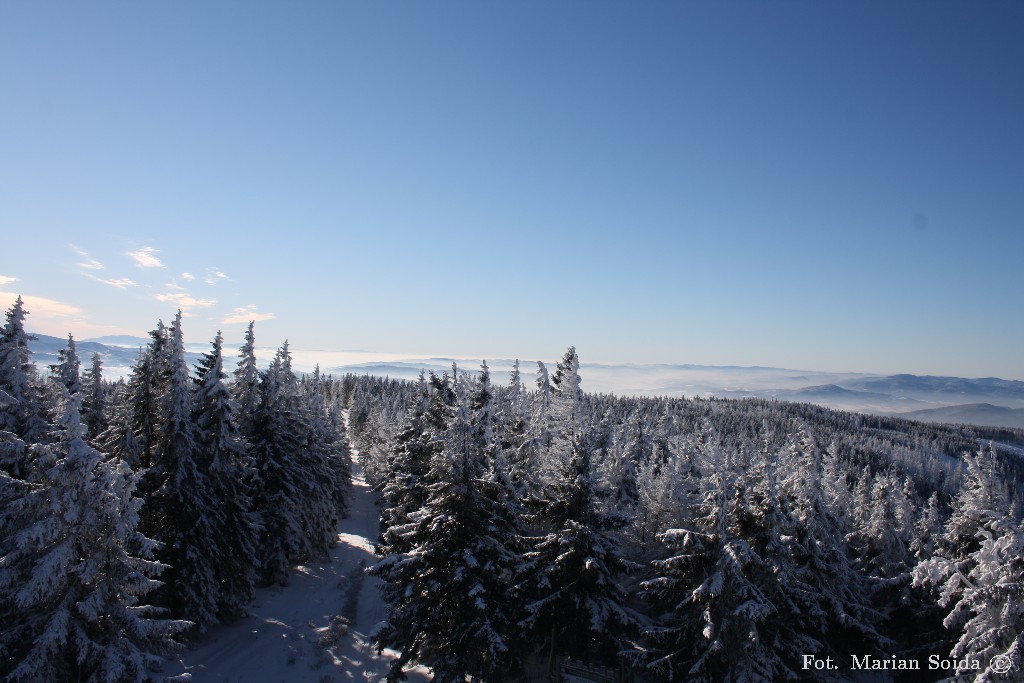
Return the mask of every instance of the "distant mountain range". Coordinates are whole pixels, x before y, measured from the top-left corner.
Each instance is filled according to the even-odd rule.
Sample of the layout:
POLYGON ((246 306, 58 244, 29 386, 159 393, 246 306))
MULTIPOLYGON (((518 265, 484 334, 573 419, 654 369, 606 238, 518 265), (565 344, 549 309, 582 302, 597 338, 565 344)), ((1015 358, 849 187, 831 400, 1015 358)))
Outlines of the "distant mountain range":
POLYGON ((984 403, 970 404, 920 410, 903 413, 899 416, 909 419, 923 421, 999 427, 1011 427, 1024 430, 1024 408, 1011 408, 984 403))
MULTIPOLYGON (((852 373, 830 373, 755 366, 649 365, 582 363, 581 374, 585 390, 630 395, 694 396, 733 398, 752 397, 815 404, 848 411, 897 416, 932 422, 953 422, 986 426, 1024 427, 1024 382, 994 378, 973 379, 902 374, 887 376, 852 373)), ((415 379, 421 370, 439 372, 448 371, 454 361, 464 370, 476 371, 479 361, 445 358, 429 358, 332 366, 326 371, 337 375, 351 373, 415 379)), ((487 361, 493 377, 497 382, 505 379, 514 361, 501 359, 487 361)), ((521 363, 522 380, 530 386, 536 369, 535 361, 521 363)))
MULTIPOLYGON (((737 398, 751 397, 809 403, 849 411, 898 416, 923 421, 1024 428, 1024 382, 994 378, 964 378, 902 374, 883 376, 860 373, 832 373, 766 367, 582 363, 581 370, 584 390, 629 395, 646 395, 737 398)), ((456 362, 461 370, 478 371, 480 360, 431 357, 371 362, 329 366, 328 362, 320 362, 323 372, 337 376, 349 373, 415 379, 421 371, 446 372, 456 362)), ((109 336, 75 342, 84 368, 96 351, 103 357, 104 376, 110 379, 127 376, 139 353, 150 341, 147 337, 109 336)), ((57 362, 57 352, 66 346, 66 339, 37 334, 31 346, 36 364, 43 368, 57 362)), ((494 382, 505 382, 514 362, 511 358, 487 360, 494 382)), ((535 361, 521 361, 523 383, 532 386, 537 368, 535 361)), ((316 352, 301 353, 307 367, 296 361, 297 370, 310 372, 318 361, 316 352)), ((194 366, 202 354, 194 350, 186 351, 186 361, 194 366)), ((188 344, 189 349, 207 348, 188 344)))
MULTIPOLYGON (((138 357, 140 349, 145 347, 150 342, 148 338, 121 336, 115 336, 76 341, 76 351, 83 369, 91 365, 93 353, 99 353, 103 363, 103 374, 106 379, 116 379, 127 376, 138 357)), ((34 362, 44 371, 50 365, 58 363, 58 351, 67 347, 67 339, 36 333, 32 333, 36 340, 30 343, 34 362)), ((186 361, 193 366, 202 354, 186 351, 186 361)))

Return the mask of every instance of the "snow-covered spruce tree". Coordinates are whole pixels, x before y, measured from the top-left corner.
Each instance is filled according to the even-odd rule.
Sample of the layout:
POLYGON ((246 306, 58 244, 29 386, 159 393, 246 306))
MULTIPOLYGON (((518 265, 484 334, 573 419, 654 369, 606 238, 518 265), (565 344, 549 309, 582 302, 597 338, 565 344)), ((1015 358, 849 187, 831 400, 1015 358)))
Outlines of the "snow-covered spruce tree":
POLYGON ((631 511, 636 506, 638 498, 637 482, 638 470, 648 461, 653 450, 649 426, 639 410, 635 410, 628 420, 623 431, 623 440, 614 451, 609 470, 609 486, 614 503, 620 510, 631 511))
POLYGON ((526 409, 526 391, 522 381, 519 359, 516 359, 510 372, 509 385, 502 394, 497 408, 499 412, 499 432, 500 446, 507 449, 516 445, 520 442, 525 434, 527 418, 526 409))
POLYGON ((233 381, 231 386, 232 394, 238 409, 238 425, 243 437, 247 438, 253 432, 253 421, 257 413, 261 401, 260 380, 260 374, 256 364, 255 349, 254 322, 250 322, 245 333, 244 343, 239 352, 239 360, 233 375, 233 381))
MULTIPOLYGON (((139 497, 147 501, 159 485, 162 470, 155 460, 155 454, 164 407, 161 400, 167 390, 168 364, 167 356, 168 340, 167 329, 160 320, 156 329, 150 332, 151 341, 140 353, 132 368, 126 388, 125 406, 115 406, 116 413, 110 421, 109 426, 98 438, 104 449, 112 455, 123 460, 140 475, 139 497)), ((147 514, 143 513, 143 529, 148 533, 145 522, 147 514)))
POLYGON ((508 457, 509 449, 504 447, 497 434, 502 427, 501 411, 498 407, 498 393, 491 382, 489 369, 485 360, 478 375, 470 404, 473 429, 483 447, 484 460, 486 464, 484 483, 485 494, 494 502, 496 512, 501 514, 507 525, 513 532, 506 543, 510 549, 518 544, 519 521, 523 515, 522 500, 519 496, 521 490, 510 477, 512 470, 508 457))
POLYGON ((691 502, 688 489, 684 484, 684 463, 676 453, 662 451, 659 457, 651 458, 640 465, 636 478, 638 503, 633 518, 633 526, 636 530, 641 549, 645 549, 654 537, 667 529, 679 527, 688 517, 691 502))
POLYGON ((1024 528, 1011 517, 1003 488, 996 474, 995 451, 991 447, 988 452, 981 451, 975 456, 966 456, 968 471, 960 493, 954 503, 954 513, 947 524, 947 537, 934 556, 920 563, 914 570, 914 584, 930 586, 937 591, 939 605, 950 610, 944 621, 946 628, 959 636, 949 656, 958 660, 968 659, 979 663, 982 669, 961 671, 959 680, 972 680, 976 683, 1005 680, 1004 673, 993 667, 993 658, 999 655, 1009 656, 1013 672, 1019 672, 1024 663, 1024 528), (967 531, 972 520, 975 526, 974 538, 967 539, 967 531))
POLYGON ((262 531, 258 548, 262 578, 264 582, 286 585, 292 561, 301 556, 307 547, 304 535, 302 515, 303 470, 299 461, 299 452, 304 443, 285 393, 290 389, 281 386, 282 360, 278 353, 268 370, 260 373, 260 400, 251 423, 251 432, 247 435, 256 472, 254 491, 254 509, 261 515, 262 531))
POLYGON ((410 521, 409 515, 422 507, 426 500, 426 476, 429 470, 432 457, 442 442, 433 438, 433 433, 428 427, 427 416, 431 395, 424 375, 421 371, 415 395, 408 405, 405 417, 393 440, 391 466, 382 487, 380 530, 377 552, 385 556, 410 551, 410 547, 401 535, 392 533, 392 529, 402 527, 410 521))
POLYGON ((324 554, 336 541, 336 526, 339 515, 336 502, 343 483, 337 479, 328 444, 318 443, 315 429, 317 419, 311 412, 307 397, 302 394, 300 384, 292 369, 289 346, 286 340, 275 356, 275 362, 268 371, 276 373, 277 403, 294 438, 296 449, 292 451, 290 466, 294 469, 298 495, 296 511, 301 532, 290 558, 293 563, 324 554))
POLYGON ((783 474, 780 483, 782 495, 787 499, 788 513, 793 534, 786 542, 785 556, 792 565, 792 573, 779 578, 780 584, 799 609, 800 622, 795 628, 807 637, 818 638, 830 648, 841 648, 834 653, 841 656, 874 651, 884 640, 875 629, 880 616, 871 608, 869 579, 854 569, 843 540, 848 531, 828 505, 823 479, 823 465, 821 453, 811 435, 802 429, 789 437, 787 448, 779 459, 783 474))
POLYGON ((536 389, 533 399, 532 413, 530 422, 531 426, 531 436, 536 442, 540 450, 550 448, 552 439, 553 423, 552 411, 554 398, 553 389, 550 379, 549 371, 543 362, 537 360, 537 376, 535 381, 536 389))
POLYGON ((305 438, 305 446, 302 452, 308 473, 306 477, 306 506, 304 527, 311 544, 311 554, 324 552, 336 543, 337 524, 345 509, 345 492, 348 481, 348 449, 335 426, 340 423, 328 413, 323 390, 323 383, 318 366, 313 375, 302 382, 297 400, 297 408, 302 413, 305 438))
POLYGON ((937 539, 941 536, 943 528, 943 520, 939 502, 938 492, 932 493, 920 514, 914 525, 914 534, 910 548, 917 561, 926 560, 933 555, 937 539))
POLYGON ((58 363, 49 366, 52 379, 63 385, 70 394, 80 393, 82 389, 81 378, 81 364, 73 337, 69 332, 67 347, 58 351, 58 363))
POLYGON ((627 638, 637 630, 637 616, 625 606, 626 598, 615 578, 629 567, 607 533, 616 522, 596 509, 590 448, 578 433, 573 439, 569 458, 557 470, 555 479, 546 492, 546 510, 536 523, 545 526, 551 532, 523 540, 528 548, 519 572, 519 592, 527 613, 519 626, 528 631, 530 647, 547 657, 550 669, 558 655, 615 665, 619 653, 627 649, 627 638))
MULTIPOLYGON (((646 633, 651 648, 638 658, 649 671, 666 681, 743 681, 752 683, 795 679, 796 659, 789 661, 779 650, 780 640, 791 637, 791 632, 779 633, 778 608, 771 598, 778 596, 778 584, 771 567, 754 547, 759 539, 767 544, 775 539, 760 539, 770 523, 781 523, 776 483, 770 478, 760 493, 750 492, 762 516, 747 508, 744 477, 735 460, 722 452, 717 443, 704 444, 706 457, 699 510, 692 528, 669 529, 658 536, 669 552, 669 557, 653 562, 658 576, 641 584, 648 599, 659 611, 659 625, 646 633)), ((813 644, 802 639, 792 644, 796 648, 813 644)))
POLYGON ((514 496, 517 501, 537 499, 539 490, 538 465, 539 443, 529 435, 528 404, 528 396, 522 381, 519 362, 517 358, 510 374, 509 386, 503 391, 497 392, 496 447, 502 452, 507 463, 509 480, 514 489, 514 496))
POLYGON ((222 356, 222 338, 219 331, 212 343, 212 349, 200 360, 197 370, 193 417, 198 433, 199 466, 206 471, 210 489, 210 499, 220 511, 215 517, 218 525, 214 532, 219 546, 217 555, 212 559, 219 588, 217 611, 219 618, 229 620, 240 617, 253 598, 258 569, 257 546, 259 535, 259 517, 252 509, 252 484, 254 472, 236 423, 237 410, 225 381, 222 356))
POLYGON ((98 352, 93 354, 90 366, 82 374, 82 385, 83 399, 82 420, 86 427, 87 438, 91 441, 97 440, 100 434, 107 429, 106 408, 106 398, 102 372, 102 357, 98 352))
POLYGON ((215 498, 204 453, 200 447, 200 435, 193 417, 192 383, 185 360, 180 310, 167 333, 165 391, 158 399, 160 414, 153 457, 154 461, 149 473, 153 489, 143 508, 143 531, 162 543, 157 552, 158 559, 169 566, 163 577, 165 584, 155 595, 160 604, 169 608, 173 616, 193 622, 198 634, 217 621, 217 613, 220 602, 216 563, 221 551, 218 533, 223 527, 223 512, 215 498))
POLYGON ((881 579, 894 579, 907 574, 910 557, 909 545, 914 529, 908 523, 906 511, 910 506, 903 493, 900 483, 890 475, 880 473, 875 476, 870 488, 870 503, 865 514, 861 515, 861 523, 848 538, 857 555, 856 567, 864 574, 881 579))
POLYGON ((12 522, 4 527, 13 533, 8 554, 0 559, 0 602, 3 606, 4 628, 0 635, 0 675, 11 681, 83 681, 111 683, 148 680, 150 668, 175 647, 174 636, 190 624, 162 618, 161 610, 139 604, 140 598, 160 584, 155 578, 165 566, 153 560, 154 543, 137 531, 140 500, 134 497, 136 477, 122 460, 107 460, 84 441, 85 431, 79 419, 79 395, 65 395, 60 422, 61 440, 53 446, 57 461, 40 482, 22 487, 22 495, 3 513, 12 522))
MULTIPOLYGON (((35 340, 25 332, 24 322, 28 312, 24 308, 20 295, 6 314, 6 323, 0 331, 0 431, 9 434, 3 439, 8 442, 20 441, 27 446, 47 442, 50 427, 45 417, 45 408, 36 368, 31 359, 29 341, 35 340)), ((6 458, 0 463, 5 471, 17 478, 25 479, 29 477, 34 466, 31 456, 31 448, 9 448, 10 453, 19 453, 20 457, 13 460, 6 458)))
POLYGON ((409 552, 390 555, 370 571, 385 580, 384 592, 390 608, 387 624, 377 633, 377 648, 394 647, 401 655, 393 662, 389 680, 402 680, 402 669, 408 662, 421 662, 431 668, 436 682, 463 682, 468 675, 473 680, 498 681, 515 672, 514 647, 510 641, 514 628, 513 603, 508 593, 511 575, 518 556, 513 552, 514 526, 500 487, 488 473, 486 416, 490 402, 486 383, 478 382, 468 389, 464 378, 456 381, 456 402, 443 435, 444 448, 433 456, 427 478, 427 499, 423 507, 410 515, 408 524, 392 528, 390 532, 401 536, 409 552))
POLYGON ((536 383, 537 389, 533 396, 533 405, 527 438, 521 447, 522 452, 516 460, 532 460, 535 464, 536 473, 528 487, 535 489, 550 485, 556 481, 562 468, 569 460, 574 438, 581 425, 583 417, 581 407, 583 396, 579 371, 579 361, 574 347, 570 347, 556 365, 555 375, 550 375, 546 366, 539 360, 536 383))
POLYGON ((958 493, 952 502, 952 513, 947 521, 945 530, 940 540, 940 554, 951 560, 959 560, 972 554, 980 546, 982 539, 978 532, 988 521, 1006 516, 1010 505, 1003 479, 999 476, 997 456, 994 447, 990 445, 988 449, 980 449, 974 455, 964 454, 967 470, 958 493))
MULTIPOLYGON (((311 416, 311 430, 313 443, 323 448, 323 454, 330 472, 329 485, 333 492, 334 514, 339 517, 347 517, 349 509, 348 495, 351 489, 352 479, 352 465, 351 452, 342 413, 343 403, 331 393, 332 378, 323 376, 317 364, 312 375, 305 381, 303 394, 306 398, 311 416)), ((333 539, 335 530, 332 526, 331 535, 333 539)))

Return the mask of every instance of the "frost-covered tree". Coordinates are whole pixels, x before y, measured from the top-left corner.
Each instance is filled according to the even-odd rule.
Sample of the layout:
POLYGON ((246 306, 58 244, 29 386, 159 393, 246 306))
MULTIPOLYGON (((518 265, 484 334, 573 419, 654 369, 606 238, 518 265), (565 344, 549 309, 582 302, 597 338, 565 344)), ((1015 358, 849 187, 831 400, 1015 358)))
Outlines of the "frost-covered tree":
POLYGON ((714 443, 704 444, 707 472, 701 480, 701 501, 691 528, 668 529, 658 536, 670 555, 653 563, 658 576, 641 584, 648 599, 660 612, 658 625, 646 633, 652 647, 640 659, 647 669, 663 680, 768 682, 793 679, 796 659, 789 661, 780 646, 782 640, 795 640, 793 647, 811 646, 810 652, 817 650, 807 639, 795 638, 784 622, 788 605, 781 599, 775 572, 785 568, 776 567, 759 552, 758 545, 768 550, 781 539, 772 536, 788 529, 772 527, 786 522, 778 487, 769 470, 767 481, 758 481, 761 490, 748 492, 743 470, 714 443))
POLYGON ((150 332, 150 342, 140 353, 127 382, 125 401, 120 419, 112 420, 108 429, 101 435, 100 440, 106 450, 125 461, 140 475, 139 492, 141 498, 147 501, 159 485, 160 468, 156 466, 155 455, 164 406, 161 399, 167 391, 168 363, 168 332, 161 320, 155 329, 150 332))
POLYGON ((750 575, 765 572, 763 561, 747 542, 734 538, 724 538, 718 534, 682 529, 669 529, 658 537, 674 555, 654 563, 659 576, 642 584, 649 599, 666 610, 662 617, 665 625, 647 633, 653 647, 648 654, 645 668, 666 681, 768 681, 794 679, 792 669, 764 641, 773 637, 767 619, 776 612, 775 607, 750 575))
POLYGON ((918 561, 930 558, 934 553, 936 541, 941 536, 943 527, 943 520, 937 493, 932 493, 914 525, 914 536, 911 542, 911 550, 918 561))
MULTIPOLYGON (((25 332, 24 323, 27 313, 20 295, 6 314, 6 323, 0 331, 0 432, 8 432, 8 442, 18 439, 25 444, 42 443, 46 441, 49 428, 46 418, 36 367, 32 361, 28 342, 35 340, 25 332)), ((12 461, 5 458, 3 465, 7 472, 18 478, 28 478, 34 465, 29 459, 29 451, 21 448, 22 459, 12 461)))
POLYGON ((546 495, 546 507, 538 522, 551 530, 547 533, 527 539, 528 548, 520 574, 520 593, 527 613, 520 626, 528 631, 531 645, 545 653, 551 668, 557 655, 615 664, 619 653, 627 648, 627 637, 636 631, 636 615, 626 607, 626 597, 615 578, 630 568, 607 532, 616 525, 612 519, 598 511, 596 506, 590 450, 583 438, 577 435, 573 440, 570 456, 561 466, 546 495))
POLYGON ((243 435, 248 436, 253 428, 252 421, 257 412, 261 400, 260 385, 260 373, 257 367, 255 352, 254 322, 250 322, 245 333, 244 343, 239 352, 239 360, 233 376, 234 380, 231 386, 233 397, 238 407, 238 413, 239 427, 243 435))
POLYGON ((311 543, 311 553, 323 552, 335 544, 338 520, 346 509, 345 494, 350 479, 348 446, 342 435, 343 426, 338 416, 330 414, 323 390, 323 381, 317 366, 313 375, 303 381, 296 405, 297 411, 302 414, 305 443, 302 452, 304 464, 308 472, 305 478, 306 487, 305 498, 304 526, 311 543))
POLYGON ((489 410, 486 383, 478 383, 470 397, 463 379, 456 383, 457 398, 443 436, 443 449, 433 456, 427 478, 427 499, 420 509, 410 514, 408 523, 391 529, 409 551, 391 555, 371 570, 383 579, 390 608, 387 624, 377 633, 378 648, 393 647, 401 653, 392 666, 389 681, 403 678, 401 670, 408 662, 420 661, 432 669, 435 681, 498 680, 514 672, 514 604, 508 589, 517 556, 510 545, 514 542, 514 521, 493 479, 488 477, 486 415, 489 410))
POLYGON ((303 436, 296 425, 296 417, 289 409, 286 398, 289 387, 282 385, 282 360, 278 354, 268 370, 261 373, 260 398, 248 437, 255 469, 254 508, 261 516, 263 528, 258 547, 262 577, 265 582, 285 585, 293 560, 302 556, 307 547, 303 526, 302 512, 303 470, 299 462, 299 451, 303 446, 303 436))
POLYGON ((352 463, 349 443, 342 412, 342 404, 330 395, 330 377, 324 377, 317 365, 313 374, 303 383, 303 395, 306 399, 311 422, 311 437, 313 444, 323 449, 322 456, 330 473, 329 486, 334 492, 334 515, 343 517, 348 515, 348 495, 352 480, 352 463))
POLYGON ((945 531, 941 539, 942 555, 951 559, 962 559, 977 550, 982 540, 977 530, 989 521, 1006 516, 1010 505, 1005 486, 999 475, 995 448, 991 446, 987 449, 980 449, 974 455, 965 455, 967 472, 960 489, 952 504, 952 513, 947 521, 945 531))
POLYGON ((80 360, 77 354, 75 342, 72 336, 69 332, 67 347, 58 351, 58 363, 49 366, 52 379, 63 385, 70 394, 80 393, 82 389, 81 379, 80 360))
POLYGON ((259 535, 259 517, 252 509, 252 483, 254 472, 236 423, 236 408, 226 384, 222 356, 222 338, 219 331, 212 343, 212 349, 201 358, 197 371, 193 416, 197 430, 198 466, 206 472, 210 490, 210 500, 217 507, 215 535, 218 542, 217 554, 212 558, 218 586, 217 616, 230 620, 243 614, 245 606, 253 600, 258 567, 257 546, 259 535))
POLYGON ((671 453, 659 458, 652 458, 640 464, 636 479, 638 504, 633 519, 633 525, 637 532, 642 549, 657 535, 670 528, 676 528, 684 522, 690 512, 690 493, 686 480, 683 461, 677 454, 671 453))
POLYGON ((102 357, 98 352, 93 354, 90 366, 82 374, 82 388, 83 398, 82 419, 86 427, 88 440, 97 440, 99 435, 107 429, 108 425, 106 415, 106 392, 104 387, 102 369, 102 357))
POLYGON ((432 397, 425 377, 421 371, 415 394, 409 404, 404 418, 392 441, 392 455, 387 476, 382 488, 382 498, 380 522, 381 530, 377 551, 384 556, 405 552, 411 549, 403 536, 390 531, 408 524, 410 514, 420 509, 426 500, 426 476, 429 471, 431 459, 443 442, 435 438, 428 422, 428 409, 432 397))
POLYGON ((0 602, 5 624, 0 636, 0 669, 8 672, 7 681, 102 681, 106 683, 148 680, 150 668, 177 645, 172 637, 190 624, 166 620, 158 609, 140 604, 140 599, 160 584, 155 578, 165 566, 153 560, 154 542, 137 532, 138 511, 142 501, 133 496, 136 477, 122 460, 108 460, 86 443, 79 413, 80 397, 65 394, 60 424, 61 440, 53 446, 57 460, 41 481, 23 487, 21 496, 3 513, 14 538, 7 555, 0 559, 0 602))
POLYGON ((649 427, 639 411, 634 411, 623 431, 623 438, 613 446, 607 468, 607 485, 614 502, 620 509, 629 510, 636 506, 639 495, 637 481, 638 471, 650 459, 653 449, 649 427))
POLYGON ((1024 528, 1010 516, 1004 490, 995 474, 995 451, 991 449, 965 458, 968 469, 962 488, 954 503, 954 513, 948 522, 945 543, 934 556, 921 562, 914 570, 914 584, 928 586, 937 592, 939 605, 950 610, 942 623, 959 637, 949 656, 958 660, 968 659, 979 663, 984 669, 960 673, 979 683, 1002 680, 1005 672, 993 667, 996 655, 1008 656, 1014 671, 1019 671, 1024 662, 1024 528), (972 521, 974 525, 974 537, 967 539, 972 521))
POLYGON ((185 360, 180 310, 168 331, 165 362, 164 392, 158 397, 159 417, 152 463, 148 475, 154 488, 143 509, 143 530, 161 543, 156 557, 169 566, 164 575, 165 586, 158 590, 157 597, 175 617, 193 621, 198 634, 217 621, 217 612, 220 601, 215 559, 220 555, 218 532, 223 526, 223 514, 215 498, 200 441, 199 431, 193 417, 192 383, 185 360))
POLYGON ((847 553, 843 539, 847 531, 829 506, 824 485, 822 456, 812 435, 801 429, 789 438, 784 457, 786 472, 780 483, 782 493, 790 506, 787 513, 795 533, 786 543, 786 557, 792 562, 793 572, 778 579, 797 606, 800 620, 797 630, 810 638, 821 636, 823 642, 842 645, 841 654, 869 651, 879 645, 880 638, 874 626, 879 616, 871 609, 868 599, 867 578, 856 571, 847 553))
POLYGON ((535 381, 536 389, 534 397, 531 424, 531 437, 541 449, 548 449, 551 444, 553 427, 552 422, 554 418, 552 414, 554 397, 550 376, 546 366, 543 362, 537 360, 537 376, 535 381))
POLYGON ((857 515, 858 524, 852 533, 846 537, 855 551, 858 566, 864 574, 884 579, 891 579, 906 573, 910 559, 909 546, 913 533, 912 523, 907 519, 906 510, 909 506, 898 480, 882 473, 873 478, 869 488, 870 492, 866 509, 857 515))

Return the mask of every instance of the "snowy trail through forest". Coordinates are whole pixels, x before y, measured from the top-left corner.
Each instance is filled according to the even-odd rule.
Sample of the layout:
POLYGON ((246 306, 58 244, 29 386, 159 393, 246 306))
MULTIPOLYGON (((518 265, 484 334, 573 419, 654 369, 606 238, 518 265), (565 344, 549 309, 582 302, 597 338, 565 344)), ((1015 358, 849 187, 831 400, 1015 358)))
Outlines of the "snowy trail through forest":
MULTIPOLYGON (((339 523, 338 544, 330 553, 330 561, 309 562, 292 570, 289 586, 260 589, 247 617, 235 623, 214 627, 194 646, 167 667, 166 676, 188 673, 194 683, 221 682, 323 683, 385 680, 394 653, 376 654, 370 636, 377 624, 386 618, 386 607, 380 593, 380 581, 362 570, 378 561, 372 550, 378 527, 379 511, 375 504, 376 497, 363 478, 357 462, 353 462, 353 484, 350 496, 350 516, 339 523), (340 625, 339 615, 349 621, 347 634, 340 625)), ((409 682, 430 681, 427 668, 416 667, 406 671, 409 682)))

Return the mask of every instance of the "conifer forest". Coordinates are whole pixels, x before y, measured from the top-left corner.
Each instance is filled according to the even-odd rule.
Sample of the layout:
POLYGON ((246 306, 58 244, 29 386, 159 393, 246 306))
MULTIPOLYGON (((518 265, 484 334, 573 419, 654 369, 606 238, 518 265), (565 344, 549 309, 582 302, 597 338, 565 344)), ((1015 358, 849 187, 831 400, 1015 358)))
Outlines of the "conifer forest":
POLYGON ((511 376, 492 377, 486 362, 408 380, 295 372, 287 341, 268 362, 257 362, 255 329, 251 323, 241 349, 225 349, 219 333, 195 367, 186 363, 182 315, 157 324, 126 379, 106 379, 101 357, 79 358, 71 336, 56 365, 40 368, 32 360, 26 311, 20 299, 8 310, 0 339, 0 680, 14 682, 203 680, 200 675, 167 676, 167 666, 218 626, 243 620, 260 590, 288 585, 294 567, 335 547, 359 477, 378 501, 379 533, 366 577, 379 582, 385 616, 372 635, 375 650, 390 653, 388 680, 402 680, 411 665, 424 666, 437 682, 600 680, 638 683, 668 681, 1012 681, 1024 676, 1024 431, 930 424, 760 399, 644 398, 587 393, 576 349, 570 346, 556 363, 516 364, 511 376))

